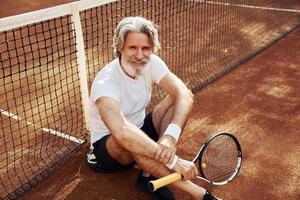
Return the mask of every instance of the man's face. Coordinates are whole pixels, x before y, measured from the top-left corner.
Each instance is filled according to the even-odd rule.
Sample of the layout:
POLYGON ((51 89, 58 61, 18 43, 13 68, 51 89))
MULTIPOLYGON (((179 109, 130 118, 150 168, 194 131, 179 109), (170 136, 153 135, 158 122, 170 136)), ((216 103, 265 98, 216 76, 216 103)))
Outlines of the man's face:
POLYGON ((126 37, 123 47, 120 51, 122 56, 121 65, 125 68, 126 72, 130 75, 135 77, 142 74, 146 67, 149 62, 150 56, 152 52, 152 46, 149 38, 146 34, 137 32, 129 32, 126 37))

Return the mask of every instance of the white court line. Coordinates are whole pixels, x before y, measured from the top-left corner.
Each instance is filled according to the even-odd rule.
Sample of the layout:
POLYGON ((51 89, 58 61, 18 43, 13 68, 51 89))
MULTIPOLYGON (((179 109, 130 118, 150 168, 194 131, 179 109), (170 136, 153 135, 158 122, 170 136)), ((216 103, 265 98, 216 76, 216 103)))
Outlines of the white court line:
MULTIPOLYGON (((71 141, 76 143, 83 144, 84 142, 84 140, 69 135, 55 130, 54 129, 46 128, 40 128, 44 131, 57 136, 62 138, 67 139, 71 141)), ((15 119, 13 120, 19 121, 23 120, 25 121, 27 125, 31 126, 37 126, 32 123, 20 118, 19 116, 10 112, 0 109, 0 113, 9 117, 10 118, 15 119)))
MULTIPOLYGON (((247 8, 256 9, 267 10, 276 11, 287 12, 291 12, 300 13, 300 10, 291 9, 277 8, 270 7, 258 6, 254 6, 242 4, 237 4, 227 3, 212 1, 199 0, 195 0, 195 2, 205 3, 212 4, 228 6, 240 7, 247 8)), ((190 0, 192 1, 194 0, 190 0)))
POLYGON ((71 136, 67 134, 51 129, 47 128, 42 128, 42 130, 51 134, 55 135, 59 137, 64 138, 77 143, 82 144, 84 143, 84 140, 82 140, 73 136, 71 136))
POLYGON ((17 115, 11 113, 4 110, 0 109, 1 114, 3 114, 9 117, 10 118, 14 119, 18 121, 21 120, 17 115))

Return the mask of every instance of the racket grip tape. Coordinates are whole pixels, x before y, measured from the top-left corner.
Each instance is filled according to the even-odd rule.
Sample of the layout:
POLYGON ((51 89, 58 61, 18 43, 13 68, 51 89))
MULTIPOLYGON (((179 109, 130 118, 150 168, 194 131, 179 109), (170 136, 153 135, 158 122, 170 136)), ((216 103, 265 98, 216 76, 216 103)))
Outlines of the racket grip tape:
POLYGON ((176 173, 173 173, 164 177, 151 181, 149 181, 148 186, 151 192, 155 191, 160 188, 167 185, 182 179, 182 175, 180 173, 174 172, 176 173))

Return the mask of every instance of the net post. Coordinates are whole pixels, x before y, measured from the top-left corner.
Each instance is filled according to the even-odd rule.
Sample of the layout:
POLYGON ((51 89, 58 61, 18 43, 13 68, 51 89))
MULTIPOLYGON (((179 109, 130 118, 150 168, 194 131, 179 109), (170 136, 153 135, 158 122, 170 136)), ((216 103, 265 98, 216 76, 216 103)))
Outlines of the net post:
POLYGON ((85 60, 85 53, 83 35, 80 16, 79 12, 79 8, 78 4, 71 4, 71 8, 72 18, 74 22, 74 26, 76 37, 76 43, 77 53, 76 51, 79 70, 80 88, 81 92, 81 96, 83 105, 84 119, 86 125, 86 129, 90 131, 89 118, 88 112, 89 106, 89 98, 87 74, 87 66, 85 60))

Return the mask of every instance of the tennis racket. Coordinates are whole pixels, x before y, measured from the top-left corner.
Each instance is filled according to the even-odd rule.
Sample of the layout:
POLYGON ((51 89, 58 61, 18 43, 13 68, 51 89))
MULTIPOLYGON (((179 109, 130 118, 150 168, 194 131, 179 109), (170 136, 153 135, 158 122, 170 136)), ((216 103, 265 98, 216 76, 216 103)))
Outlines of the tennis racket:
MULTIPOLYGON (((197 178, 205 181, 210 183, 214 185, 223 185, 228 183, 234 179, 238 173, 240 169, 242 161, 242 152, 241 147, 239 142, 235 136, 229 133, 225 133, 221 132, 223 133, 218 133, 208 138, 207 140, 201 147, 193 161, 198 169, 198 174, 197 178)), ((148 184, 150 190, 154 191, 164 186, 179 180, 182 179, 182 175, 176 172, 169 175, 156 180, 150 181, 148 184)))

